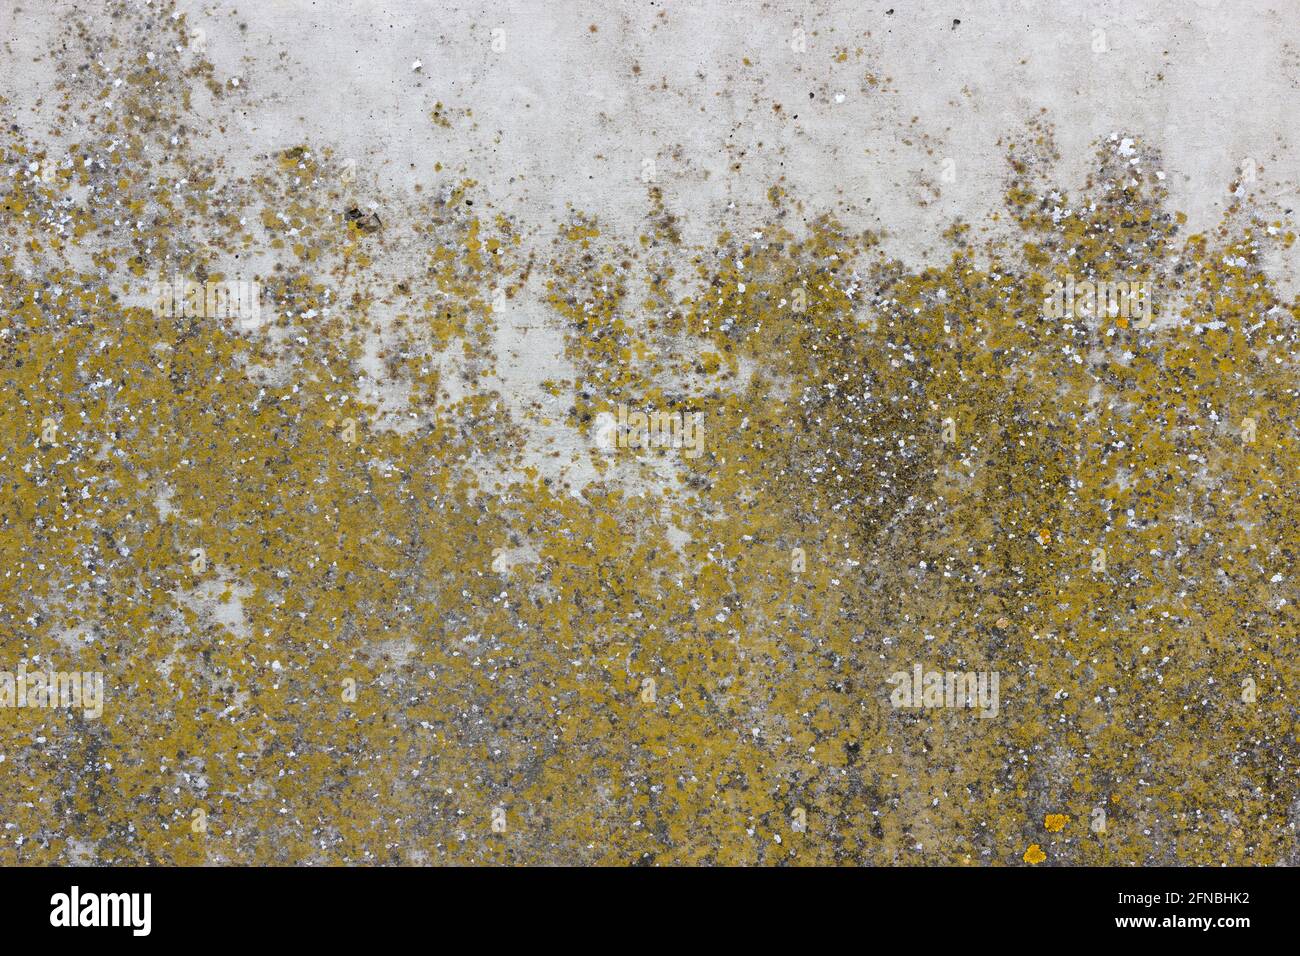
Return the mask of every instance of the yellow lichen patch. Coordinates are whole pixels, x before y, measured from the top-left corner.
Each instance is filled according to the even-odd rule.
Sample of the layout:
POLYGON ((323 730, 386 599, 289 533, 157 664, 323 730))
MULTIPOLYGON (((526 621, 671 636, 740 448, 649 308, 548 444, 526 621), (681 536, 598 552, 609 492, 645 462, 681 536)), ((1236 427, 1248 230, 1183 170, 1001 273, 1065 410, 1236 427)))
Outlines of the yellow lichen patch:
MULTIPOLYGON (((9 403, 0 421, 0 669, 35 660, 105 675, 104 714, 8 707, 0 731, 1 864, 210 863, 999 864, 1034 834, 1065 829, 1064 805, 1092 825, 1087 839, 1052 844, 1054 864, 1281 863, 1294 857, 1294 795, 1277 768, 1294 765, 1297 611, 1293 595, 1300 440, 1294 421, 1300 311, 1262 266, 1292 233, 1239 212, 1216 231, 1187 237, 1141 144, 1104 139, 1082 190, 1060 182, 1044 129, 1011 150, 1000 240, 956 223, 922 267, 893 260, 881 236, 799 208, 789 183, 773 184, 760 220, 727 219, 704 244, 683 242, 685 211, 651 187, 636 229, 575 208, 561 222, 515 223, 470 178, 441 171, 408 196, 362 186, 329 151, 307 142, 257 157, 255 174, 237 178, 183 138, 184 90, 147 80, 132 109, 103 110, 115 71, 91 60, 79 139, 61 153, 7 131, 0 143, 1 384, 9 403), (208 291, 258 262, 260 317, 157 309, 155 285, 176 276, 208 291), (1068 283, 1151 283, 1154 317, 1047 313, 1049 290, 1068 283), (670 440, 623 442, 636 414, 670 440)), ((211 78, 167 52, 165 66, 188 84, 211 78)))

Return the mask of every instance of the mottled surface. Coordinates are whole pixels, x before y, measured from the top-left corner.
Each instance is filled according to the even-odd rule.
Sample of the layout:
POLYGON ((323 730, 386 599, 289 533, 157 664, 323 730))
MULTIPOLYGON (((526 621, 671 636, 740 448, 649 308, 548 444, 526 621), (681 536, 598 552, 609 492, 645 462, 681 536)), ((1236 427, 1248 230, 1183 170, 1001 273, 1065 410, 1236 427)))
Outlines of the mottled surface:
POLYGON ((1295 2, 1132 4, 705 4, 145 4, 8 4, 0 54, 0 668, 103 673, 104 710, 0 706, 0 863, 1273 864, 1298 862, 1296 580, 1300 530, 1294 143, 1300 48, 1295 2), (173 278, 257 280, 266 323, 158 313, 152 287, 173 278), (997 712, 894 706, 889 676, 914 668, 1000 675, 997 712), (599 429, 619 408, 702 415, 701 449, 609 447, 599 429), (1046 313, 1050 282, 1147 282, 1153 319, 1046 313))

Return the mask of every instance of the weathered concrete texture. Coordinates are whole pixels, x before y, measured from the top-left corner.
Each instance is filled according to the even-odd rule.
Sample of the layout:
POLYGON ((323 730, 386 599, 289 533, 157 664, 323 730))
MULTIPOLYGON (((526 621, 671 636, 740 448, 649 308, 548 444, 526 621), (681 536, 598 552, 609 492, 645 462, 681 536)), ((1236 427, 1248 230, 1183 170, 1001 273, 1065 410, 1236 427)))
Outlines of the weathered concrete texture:
POLYGON ((76 4, 59 1, 0 10, 0 384, 8 398, 0 441, 0 863, 1277 863, 1297 860, 1296 388, 1296 92, 1300 80, 1300 9, 1288 3, 392 3, 76 4), (54 671, 62 700, 27 680, 54 671))

